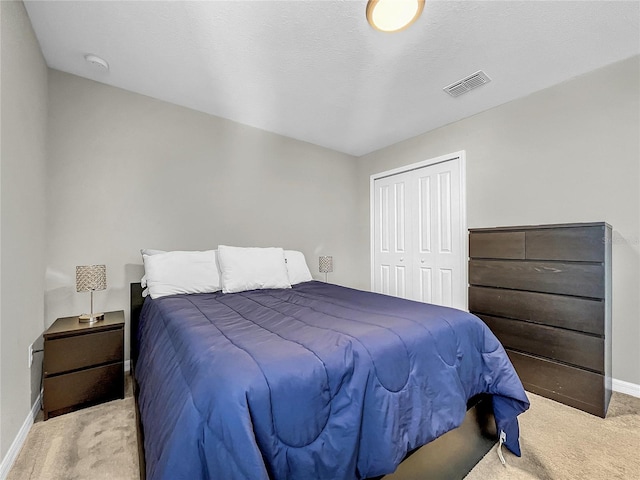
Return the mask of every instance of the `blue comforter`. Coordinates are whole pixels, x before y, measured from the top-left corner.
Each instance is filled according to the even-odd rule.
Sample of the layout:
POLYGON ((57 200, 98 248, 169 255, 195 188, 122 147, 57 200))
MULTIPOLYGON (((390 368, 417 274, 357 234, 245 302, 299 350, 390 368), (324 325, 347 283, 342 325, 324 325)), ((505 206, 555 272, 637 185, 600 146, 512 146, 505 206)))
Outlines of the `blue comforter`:
POLYGON ((507 433, 507 447, 519 456, 517 415, 529 408, 526 394, 502 346, 481 320, 466 312, 315 282, 307 282, 285 290, 262 290, 231 294, 178 295, 145 301, 138 333, 140 348, 135 373, 140 386, 139 405, 145 436, 147 480, 212 479, 357 479, 393 472, 408 452, 460 425, 466 412, 467 400, 480 392, 492 394, 497 427, 507 433))

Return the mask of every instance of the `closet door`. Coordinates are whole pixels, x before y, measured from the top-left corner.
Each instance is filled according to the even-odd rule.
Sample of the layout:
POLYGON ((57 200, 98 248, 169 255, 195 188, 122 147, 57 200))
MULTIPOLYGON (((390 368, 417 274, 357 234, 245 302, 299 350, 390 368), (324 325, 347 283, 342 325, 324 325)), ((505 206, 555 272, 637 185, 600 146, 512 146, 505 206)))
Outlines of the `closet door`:
POLYGON ((414 298, 420 301, 463 309, 466 309, 465 292, 464 261, 466 257, 465 247, 462 241, 461 195, 460 186, 460 164, 456 161, 447 161, 413 171, 415 177, 412 183, 415 187, 412 198, 415 214, 411 221, 414 234, 414 248, 412 253, 414 298))
POLYGON ((412 261, 411 228, 411 214, 407 197, 411 186, 409 173, 403 173, 376 180, 374 186, 375 217, 374 222, 374 291, 405 298, 413 298, 411 265, 412 261))
POLYGON ((459 157, 449 160, 380 178, 374 180, 373 238, 373 291, 424 302, 466 309, 466 249, 462 234, 466 230, 462 216, 461 163, 459 157))

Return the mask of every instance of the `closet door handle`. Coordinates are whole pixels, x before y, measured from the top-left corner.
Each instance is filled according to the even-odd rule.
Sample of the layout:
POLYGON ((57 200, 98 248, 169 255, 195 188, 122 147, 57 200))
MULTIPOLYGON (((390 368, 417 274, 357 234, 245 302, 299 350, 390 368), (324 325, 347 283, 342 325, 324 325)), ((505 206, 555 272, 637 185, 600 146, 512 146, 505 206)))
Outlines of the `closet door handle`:
POLYGON ((423 263, 424 265, 425 261, 424 259, 423 259, 421 259, 421 263, 423 263))
POLYGON ((400 259, 400 262, 403 262, 404 260, 404 259, 402 256, 400 259))

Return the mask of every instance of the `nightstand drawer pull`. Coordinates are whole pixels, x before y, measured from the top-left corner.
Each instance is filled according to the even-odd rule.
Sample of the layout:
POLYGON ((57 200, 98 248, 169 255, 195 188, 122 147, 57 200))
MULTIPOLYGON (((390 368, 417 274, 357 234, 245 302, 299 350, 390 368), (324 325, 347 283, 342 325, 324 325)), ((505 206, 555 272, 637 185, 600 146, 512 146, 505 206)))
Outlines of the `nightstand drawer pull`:
POLYGON ((95 366, 117 361, 122 362, 123 356, 123 328, 102 332, 93 332, 85 334, 46 340, 44 363, 44 371, 47 376, 95 366))

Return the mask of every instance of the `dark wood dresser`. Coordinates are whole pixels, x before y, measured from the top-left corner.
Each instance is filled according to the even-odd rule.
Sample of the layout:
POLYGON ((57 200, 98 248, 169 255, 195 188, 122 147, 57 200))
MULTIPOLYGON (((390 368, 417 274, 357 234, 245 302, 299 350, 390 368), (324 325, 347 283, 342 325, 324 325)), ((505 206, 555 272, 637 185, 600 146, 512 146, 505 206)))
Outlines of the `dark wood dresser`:
POLYGON ((124 398, 124 311, 106 312, 104 320, 91 324, 78 322, 78 317, 58 318, 44 334, 44 419, 63 414, 84 407, 119 398, 124 398))
POLYGON ((606 415, 611 395, 611 226, 602 223, 590 223, 471 229, 469 240, 469 309, 486 323, 502 343, 527 390, 602 417, 606 415))

